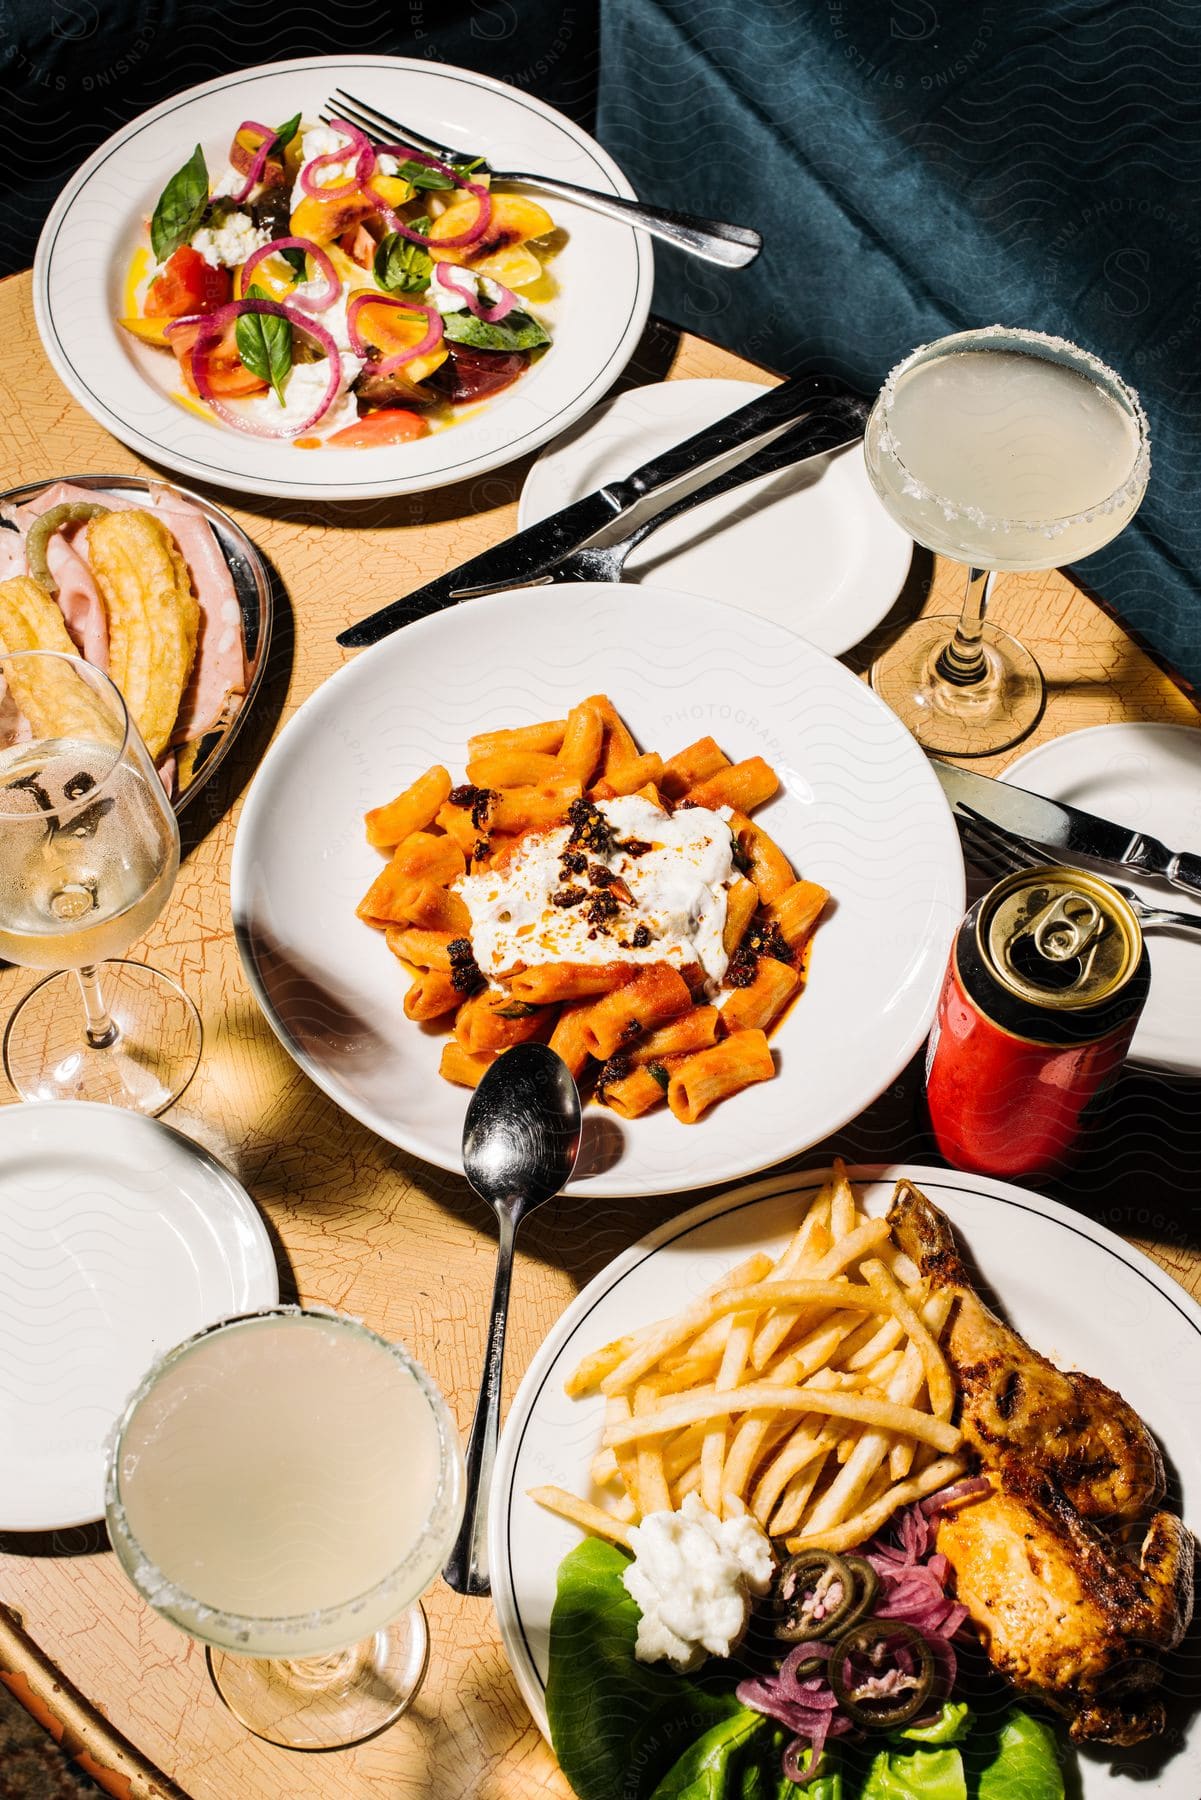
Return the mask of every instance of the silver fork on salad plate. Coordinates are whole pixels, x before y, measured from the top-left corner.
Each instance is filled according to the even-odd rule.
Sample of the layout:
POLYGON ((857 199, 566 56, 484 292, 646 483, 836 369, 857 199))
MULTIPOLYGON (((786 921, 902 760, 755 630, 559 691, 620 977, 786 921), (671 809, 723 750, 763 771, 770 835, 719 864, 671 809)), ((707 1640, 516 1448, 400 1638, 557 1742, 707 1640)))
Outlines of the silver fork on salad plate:
MULTIPOLYGON (((961 801, 954 813, 962 839, 972 861, 986 874, 999 876, 1036 866, 1051 864, 1066 868, 1079 866, 996 824, 961 801)), ((1201 914, 1191 914, 1153 906, 1134 890, 1105 876, 1108 884, 1126 900, 1144 929, 1176 929, 1201 933, 1201 914)))
POLYGON ((598 214, 645 231, 683 251, 720 266, 739 269, 753 261, 762 248, 762 235, 752 228, 653 207, 620 196, 602 193, 556 177, 531 172, 491 169, 485 160, 471 158, 469 153, 430 140, 408 126, 338 88, 319 117, 327 126, 342 118, 363 132, 377 146, 408 146, 447 163, 472 161, 475 168, 489 175, 493 184, 520 184, 567 198, 598 214))

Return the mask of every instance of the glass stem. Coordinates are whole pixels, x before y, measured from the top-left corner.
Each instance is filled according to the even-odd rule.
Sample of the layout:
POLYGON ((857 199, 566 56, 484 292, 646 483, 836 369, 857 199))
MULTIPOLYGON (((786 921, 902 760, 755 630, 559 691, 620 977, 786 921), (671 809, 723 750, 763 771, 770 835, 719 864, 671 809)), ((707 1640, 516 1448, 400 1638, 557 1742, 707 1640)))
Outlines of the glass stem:
POLYGON ((86 1017, 86 1033, 89 1045, 96 1050, 110 1048, 118 1039, 119 1031, 109 1012, 103 996, 98 966, 89 965, 76 971, 82 995, 86 1017))
POLYGON ((939 676, 956 686, 969 686, 983 680, 988 670, 982 644, 984 619, 995 579, 995 572, 969 567, 962 611, 953 637, 941 652, 936 664, 936 671, 939 676))

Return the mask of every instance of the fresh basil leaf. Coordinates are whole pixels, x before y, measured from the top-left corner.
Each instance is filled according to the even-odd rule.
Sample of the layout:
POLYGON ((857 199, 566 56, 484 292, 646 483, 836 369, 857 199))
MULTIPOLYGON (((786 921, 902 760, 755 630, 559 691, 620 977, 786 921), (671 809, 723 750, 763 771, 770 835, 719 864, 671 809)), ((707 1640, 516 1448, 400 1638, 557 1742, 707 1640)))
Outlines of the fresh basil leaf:
MULTIPOLYGON (((253 374, 270 383, 281 405, 285 405, 283 385, 291 370, 293 361, 292 326, 288 320, 273 314, 246 313, 238 317, 235 330, 236 347, 243 364, 253 374)), ((248 298, 267 300, 270 295, 255 283, 248 290, 248 298)))
POLYGON ((197 145, 191 158, 171 177, 159 198, 152 217, 150 230, 152 250, 157 261, 162 263, 193 235, 201 223, 209 199, 209 180, 206 162, 201 146, 197 145))
POLYGON ((301 113, 297 112, 284 124, 279 127, 273 141, 269 155, 273 156, 278 152, 283 151, 296 135, 301 122, 301 113))
POLYGON ((476 349, 511 352, 531 350, 550 343, 551 339, 540 323, 528 314, 514 310, 500 323, 489 323, 464 310, 443 315, 443 330, 447 339, 476 349))
POLYGON ((530 1003, 519 1001, 511 1001, 505 1005, 494 1009, 496 1016, 508 1020, 521 1020, 532 1016, 538 1011, 538 1007, 530 1003))
POLYGON ((276 252, 294 269, 304 277, 306 270, 306 253, 298 248, 291 248, 276 252))
MULTIPOLYGON (((442 171, 429 168, 421 162, 407 160, 401 161, 397 173, 398 178, 405 180, 417 191, 445 191, 453 188, 458 184, 442 171)), ((480 156, 472 158, 456 158, 449 164, 461 179, 487 167, 485 157, 480 156)))
MULTIPOLYGON (((381 241, 376 252, 373 266, 376 279, 380 286, 390 292, 409 292, 424 291, 429 285, 433 266, 431 258, 421 246, 410 241, 397 232, 390 232, 381 241)), ((428 232, 430 221, 424 217, 412 222, 412 229, 422 232, 428 232)))

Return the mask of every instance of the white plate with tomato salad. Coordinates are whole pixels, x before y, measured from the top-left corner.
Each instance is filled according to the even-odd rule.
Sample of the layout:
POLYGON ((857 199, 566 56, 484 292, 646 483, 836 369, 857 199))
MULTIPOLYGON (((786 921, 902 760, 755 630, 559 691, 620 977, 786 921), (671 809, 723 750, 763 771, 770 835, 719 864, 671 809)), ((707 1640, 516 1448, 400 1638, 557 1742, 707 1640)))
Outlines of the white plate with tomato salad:
POLYGON ((601 398, 633 353, 650 308, 653 257, 644 236, 559 199, 491 185, 485 164, 525 166, 625 197, 634 192, 614 162, 584 131, 546 105, 477 73, 401 58, 297 59, 206 83, 162 103, 112 136, 70 180, 43 229, 34 269, 35 316, 47 354, 72 395, 105 427, 141 454, 197 479, 269 496, 354 500, 434 488, 481 474, 554 438, 601 398), (372 145, 351 130, 320 125, 335 87, 465 153, 452 164, 372 145))

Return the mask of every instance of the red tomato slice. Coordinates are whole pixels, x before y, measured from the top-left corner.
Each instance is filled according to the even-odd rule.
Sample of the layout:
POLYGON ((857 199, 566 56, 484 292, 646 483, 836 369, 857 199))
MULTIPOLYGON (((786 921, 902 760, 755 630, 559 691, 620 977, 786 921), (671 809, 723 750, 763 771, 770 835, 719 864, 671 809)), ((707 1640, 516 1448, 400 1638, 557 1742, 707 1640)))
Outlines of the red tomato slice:
POLYGON ((144 315, 148 317, 180 317, 190 314, 211 312, 230 300, 232 293, 232 278, 229 269, 211 266, 191 245, 183 245, 175 251, 149 289, 144 306, 144 315))
POLYGON ((354 448, 379 447, 411 441, 423 435, 427 429, 425 420, 419 414, 403 409, 397 408, 366 413, 354 423, 332 434, 325 442, 331 446, 354 448))
MULTIPOLYGON (((235 334, 237 321, 231 320, 215 343, 211 343, 206 355, 210 386, 216 395, 227 398, 250 395, 267 391, 269 385, 247 369, 238 355, 235 334)), ((201 326, 180 326, 170 333, 171 346, 177 356, 185 383, 190 392, 199 395, 192 369, 192 351, 201 326)))

